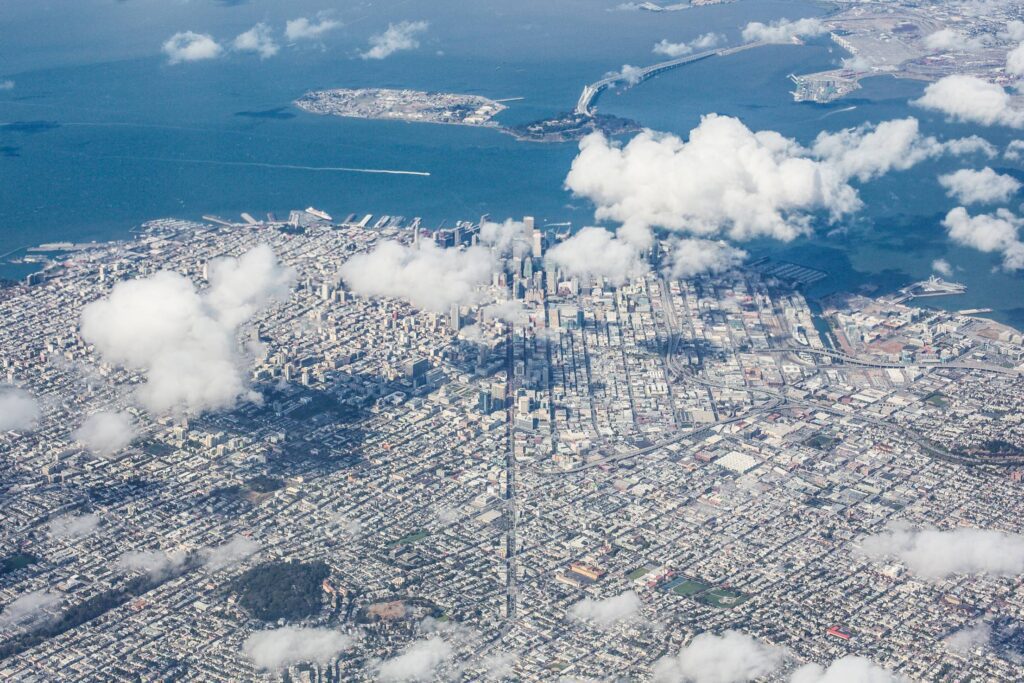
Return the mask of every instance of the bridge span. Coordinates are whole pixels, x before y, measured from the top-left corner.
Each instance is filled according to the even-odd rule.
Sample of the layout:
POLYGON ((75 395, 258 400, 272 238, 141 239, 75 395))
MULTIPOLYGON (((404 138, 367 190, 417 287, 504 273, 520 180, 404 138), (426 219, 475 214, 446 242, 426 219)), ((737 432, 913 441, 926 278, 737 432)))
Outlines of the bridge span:
POLYGON ((764 42, 752 42, 738 46, 727 48, 709 50, 691 54, 654 64, 643 68, 629 74, 617 73, 609 75, 602 79, 584 86, 574 111, 577 115, 586 116, 593 116, 592 109, 594 102, 602 91, 615 84, 623 82, 628 82, 634 85, 670 69, 716 56, 726 56, 768 44, 764 42))

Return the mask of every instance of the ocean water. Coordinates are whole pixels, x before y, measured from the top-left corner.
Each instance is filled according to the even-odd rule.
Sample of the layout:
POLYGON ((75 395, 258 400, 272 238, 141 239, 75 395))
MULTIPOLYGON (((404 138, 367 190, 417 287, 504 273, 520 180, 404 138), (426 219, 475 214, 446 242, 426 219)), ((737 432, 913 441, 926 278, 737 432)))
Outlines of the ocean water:
MULTIPOLYGON (((309 89, 325 87, 404 87, 514 98, 500 120, 514 125, 571 109, 583 84, 627 63, 641 65, 661 60, 650 49, 659 39, 688 40, 708 31, 720 32, 733 44, 746 21, 821 15, 824 6, 791 0, 751 0, 675 13, 616 11, 614 0, 431 2, 346 3, 331 14, 345 26, 319 40, 285 47, 271 60, 236 54, 205 62, 169 66, 159 53, 160 43, 177 30, 207 31, 223 42, 262 20, 279 32, 284 20, 321 11, 330 3, 198 0, 186 4, 141 0, 48 0, 21 4, 0 14, 0 80, 15 80, 15 88, 0 91, 0 255, 41 242, 122 239, 139 223, 154 217, 277 213, 312 205, 338 216, 353 212, 417 216, 434 226, 460 219, 535 215, 540 223, 592 224, 593 207, 564 190, 563 180, 576 151, 575 144, 520 143, 495 130, 321 117, 298 111, 290 103, 309 89), (378 61, 358 58, 368 36, 401 19, 430 21, 419 49, 378 61), (346 167, 425 171, 431 176, 375 175, 310 169, 346 167)), ((1001 146, 1014 137, 1009 131, 952 125, 907 105, 922 89, 922 84, 885 78, 869 80, 852 98, 828 106, 792 103, 788 75, 828 68, 845 55, 824 39, 805 46, 773 46, 675 69, 630 89, 603 94, 599 109, 684 136, 709 111, 738 116, 754 129, 771 128, 806 143, 820 131, 910 115, 920 118, 926 132, 944 137, 979 133, 1001 146)), ((947 258, 970 289, 966 296, 929 301, 954 308, 991 307, 997 319, 1024 325, 1022 278, 994 269, 999 258, 951 246, 938 222, 953 203, 943 195, 934 176, 965 164, 945 158, 862 186, 866 210, 843 225, 821 225, 815 236, 784 244, 761 242, 744 245, 753 256, 769 255, 825 269, 831 274, 812 293, 876 286, 886 289, 928 276, 934 258, 947 258)), ((23 276, 25 267, 0 264, 0 276, 23 276)), ((1021 175, 1021 168, 993 160, 994 169, 1021 175)))

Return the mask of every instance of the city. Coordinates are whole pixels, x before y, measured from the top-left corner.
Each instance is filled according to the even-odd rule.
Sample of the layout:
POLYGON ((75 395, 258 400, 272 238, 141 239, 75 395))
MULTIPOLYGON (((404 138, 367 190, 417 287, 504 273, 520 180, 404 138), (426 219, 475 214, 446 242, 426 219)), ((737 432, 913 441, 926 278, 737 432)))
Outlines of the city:
POLYGON ((1024 341, 1017 330, 986 320, 905 303, 903 296, 836 295, 812 307, 799 288, 814 271, 776 262, 754 262, 711 275, 675 279, 661 266, 669 246, 661 241, 646 256, 653 267, 621 283, 577 272, 558 257, 561 235, 528 219, 497 224, 483 219, 432 232, 400 217, 353 216, 337 222, 315 209, 292 212, 287 221, 150 221, 133 241, 97 244, 60 258, 33 283, 2 289, 2 366, 7 383, 39 399, 35 427, 7 429, 0 437, 4 452, 3 563, 0 678, 7 680, 346 680, 603 680, 619 672, 671 681, 692 633, 743 632, 782 652, 757 672, 771 680, 855 655, 908 679, 1014 680, 1024 674, 1024 609, 1015 572, 981 574, 919 562, 883 545, 889 535, 1022 528, 1014 507, 1024 462, 1019 412, 1024 341), (110 343, 91 324, 127 281, 156 282, 161 271, 183 275, 213 307, 232 268, 245 269, 262 244, 280 261, 277 299, 238 326, 245 375, 238 405, 218 410, 215 397, 184 395, 205 409, 158 411, 156 366, 110 361, 110 343), (369 294, 353 263, 367 263, 384 246, 460 259, 486 254, 498 264, 456 302, 369 294), (269 569, 312 576, 307 592, 290 596, 287 610, 255 599, 247 587, 269 569), (122 411, 135 427, 129 442, 102 442, 67 427, 98 411, 122 411))

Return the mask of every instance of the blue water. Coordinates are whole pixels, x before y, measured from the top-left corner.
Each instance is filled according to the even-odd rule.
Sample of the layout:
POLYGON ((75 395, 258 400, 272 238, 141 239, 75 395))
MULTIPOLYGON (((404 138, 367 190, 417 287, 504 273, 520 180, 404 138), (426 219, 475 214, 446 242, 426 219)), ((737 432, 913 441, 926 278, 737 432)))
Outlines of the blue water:
MULTIPOLYGON (((610 11, 616 0, 515 0, 349 3, 333 15, 346 25, 318 42, 285 47, 271 60, 232 54, 214 61, 169 66, 159 54, 160 43, 177 30, 207 31, 224 42, 261 20, 280 30, 284 20, 323 9, 325 3, 197 0, 186 4, 131 0, 50 0, 18 5, 0 14, 0 80, 13 79, 17 87, 0 93, 0 122, 19 125, 0 129, 0 254, 28 245, 57 240, 85 241, 124 238, 137 224, 154 217, 255 214, 314 205, 336 215, 364 212, 422 216, 429 226, 488 213, 495 217, 533 214, 542 222, 592 223, 592 206, 566 192, 562 185, 576 145, 520 143, 494 130, 318 117, 295 110, 289 103, 307 90, 320 87, 402 87, 482 94, 494 98, 521 97, 500 118, 507 123, 531 121, 570 109, 584 83, 626 63, 644 65, 660 59, 649 50, 658 39, 687 40, 707 31, 723 32, 734 43, 746 21, 821 15, 822 6, 789 0, 752 0, 670 14, 610 11), (357 59, 368 35, 402 19, 431 21, 420 49, 377 62, 357 59), (315 167, 366 167, 430 172, 430 177, 356 174, 238 165, 238 162, 315 167)), ((952 126, 906 104, 922 90, 919 83, 875 78, 849 100, 829 106, 792 103, 787 75, 828 68, 844 55, 825 40, 809 45, 768 47, 671 71, 632 89, 602 95, 601 111, 632 118, 656 129, 685 134, 708 111, 739 116, 753 128, 772 128, 807 143, 819 131, 914 114, 927 132, 945 137, 979 133, 1001 146, 1014 137, 1005 130, 952 126)), ((832 275, 815 293, 874 284, 888 289, 928 275, 932 259, 945 258, 961 268, 955 278, 969 285, 969 295, 931 303, 956 307, 993 307, 999 319, 1024 324, 1022 278, 994 270, 998 257, 952 247, 937 222, 952 205, 935 183, 935 174, 958 166, 946 159, 864 185, 865 211, 843 226, 822 226, 815 239, 744 245, 754 255, 768 254, 827 269, 832 275)), ((0 276, 20 276, 25 269, 6 264, 0 276)), ((995 169, 1021 173, 996 159, 995 169)))

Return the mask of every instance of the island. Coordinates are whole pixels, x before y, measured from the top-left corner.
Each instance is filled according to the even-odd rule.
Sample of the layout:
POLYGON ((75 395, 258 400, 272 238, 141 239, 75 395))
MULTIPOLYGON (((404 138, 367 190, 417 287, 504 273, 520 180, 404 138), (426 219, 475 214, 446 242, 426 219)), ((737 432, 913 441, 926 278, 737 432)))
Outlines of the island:
POLYGON ((497 126, 492 117, 507 108, 501 103, 482 96, 446 93, 432 93, 407 89, 349 89, 339 88, 310 91, 295 101, 295 105, 304 111, 316 114, 368 119, 382 119, 473 126, 497 126))
POLYGON ((308 92, 293 103, 299 108, 309 113, 357 118, 491 127, 511 135, 521 141, 544 142, 560 142, 577 140, 594 131, 600 131, 611 136, 639 131, 640 126, 632 121, 612 116, 596 115, 590 113, 567 112, 549 119, 507 127, 492 120, 496 115, 507 108, 502 102, 477 95, 426 92, 407 89, 328 89, 308 92))

